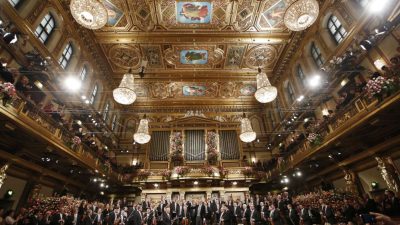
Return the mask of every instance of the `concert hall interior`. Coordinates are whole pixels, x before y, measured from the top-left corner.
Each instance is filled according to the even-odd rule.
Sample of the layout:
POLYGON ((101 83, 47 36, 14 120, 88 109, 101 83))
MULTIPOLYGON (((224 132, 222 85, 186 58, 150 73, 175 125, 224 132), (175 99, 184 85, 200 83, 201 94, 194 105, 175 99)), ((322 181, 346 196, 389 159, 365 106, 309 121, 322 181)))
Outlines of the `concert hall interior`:
POLYGON ((400 224, 400 0, 0 0, 0 225, 229 225, 400 224))

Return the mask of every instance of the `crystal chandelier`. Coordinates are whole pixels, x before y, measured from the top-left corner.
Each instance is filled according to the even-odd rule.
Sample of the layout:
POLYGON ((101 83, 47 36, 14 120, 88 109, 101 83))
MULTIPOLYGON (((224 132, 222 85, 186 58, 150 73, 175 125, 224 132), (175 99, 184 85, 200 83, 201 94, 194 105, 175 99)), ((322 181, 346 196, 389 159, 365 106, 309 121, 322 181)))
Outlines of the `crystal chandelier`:
POLYGON ((134 135, 133 137, 135 142, 139 143, 140 144, 144 144, 149 142, 151 138, 151 137, 148 130, 149 129, 148 125, 148 121, 146 118, 146 116, 144 116, 144 118, 140 120, 139 125, 137 131, 134 135))
POLYGON ((241 132, 240 136, 239 136, 242 141, 248 143, 254 141, 256 138, 256 133, 253 131, 250 120, 244 115, 241 121, 241 132))
POLYGON ((125 105, 129 105, 135 102, 136 98, 137 97, 135 92, 134 91, 134 77, 130 69, 129 72, 125 74, 124 75, 118 88, 114 89, 113 92, 113 96, 115 101, 121 104, 125 105))
POLYGON ((292 30, 293 31, 301 31, 306 29, 312 25, 316 20, 318 16, 319 12, 319 6, 317 1, 315 0, 297 0, 290 5, 285 12, 284 17, 284 23, 288 29, 292 30))
POLYGON ((108 14, 107 10, 101 1, 97 0, 71 0, 70 7, 71 13, 75 20, 81 25, 86 28, 91 29, 99 29, 103 27, 107 22, 108 18, 108 14))
POLYGON ((257 79, 257 90, 255 93, 255 99, 261 103, 267 103, 273 101, 277 96, 277 88, 271 85, 266 74, 261 72, 261 71, 260 67, 258 70, 257 79))

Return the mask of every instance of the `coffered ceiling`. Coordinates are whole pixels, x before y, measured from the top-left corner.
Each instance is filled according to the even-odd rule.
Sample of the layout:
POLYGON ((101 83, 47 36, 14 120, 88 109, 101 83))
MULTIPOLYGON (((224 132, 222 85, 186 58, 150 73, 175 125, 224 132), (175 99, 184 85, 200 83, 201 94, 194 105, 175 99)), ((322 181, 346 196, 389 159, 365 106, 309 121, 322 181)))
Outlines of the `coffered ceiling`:
MULTIPOLYGON (((286 9, 294 0, 200 0, 196 1, 182 0, 103 0, 109 15, 107 25, 99 30, 92 31, 86 30, 94 38, 97 45, 98 55, 105 61, 116 85, 130 68, 138 72, 144 60, 148 62, 144 78, 136 80, 137 86, 136 90, 139 98, 138 105, 146 106, 157 105, 157 101, 193 99, 201 99, 200 104, 210 104, 207 99, 212 100, 219 99, 216 104, 237 104, 247 98, 247 103, 252 105, 256 104, 252 96, 256 90, 255 77, 258 66, 264 69, 272 80, 280 73, 294 51, 293 46, 300 38, 299 33, 292 33, 283 25, 283 15, 286 9), (140 101, 141 98, 148 101, 140 101)), ((84 38, 88 45, 94 44, 92 39, 84 38)), ((68 1, 63 5, 69 10, 68 1)))

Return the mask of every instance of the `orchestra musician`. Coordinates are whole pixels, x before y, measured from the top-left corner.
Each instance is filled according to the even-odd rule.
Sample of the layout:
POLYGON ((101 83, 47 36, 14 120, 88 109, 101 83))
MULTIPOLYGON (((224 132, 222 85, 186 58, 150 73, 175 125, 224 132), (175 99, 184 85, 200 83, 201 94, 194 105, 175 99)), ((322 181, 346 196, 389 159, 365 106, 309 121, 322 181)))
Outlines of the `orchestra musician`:
POLYGON ((251 212, 249 208, 246 204, 243 204, 243 210, 242 219, 242 223, 245 225, 250 225, 250 222, 251 212))

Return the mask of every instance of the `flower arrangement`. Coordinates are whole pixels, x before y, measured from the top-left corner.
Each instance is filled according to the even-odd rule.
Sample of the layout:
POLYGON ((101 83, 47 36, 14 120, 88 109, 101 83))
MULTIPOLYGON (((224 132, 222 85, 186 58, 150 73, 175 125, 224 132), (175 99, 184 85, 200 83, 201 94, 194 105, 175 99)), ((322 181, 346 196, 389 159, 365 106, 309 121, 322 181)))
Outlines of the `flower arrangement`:
POLYGON ((187 167, 179 166, 175 168, 175 171, 178 176, 183 176, 189 173, 190 171, 191 170, 187 167))
POLYGON ((210 162, 208 163, 212 165, 216 164, 217 160, 218 162, 219 153, 218 151, 212 150, 213 151, 208 151, 207 156, 207 161, 210 162))
POLYGON ((214 169, 213 167, 208 165, 204 165, 202 168, 202 172, 208 176, 213 176, 214 174, 214 169))
POLYGON ((171 174, 172 174, 170 170, 166 169, 165 170, 161 172, 162 179, 164 180, 170 178, 171 174))
POLYGON ((252 167, 244 167, 246 168, 242 169, 241 173, 246 177, 250 177, 254 175, 254 171, 252 167))
POLYGON ((176 152, 174 151, 181 152, 182 152, 183 148, 183 140, 182 133, 180 132, 174 132, 171 136, 170 140, 171 152, 176 152))
POLYGON ((227 169, 222 166, 220 166, 219 169, 220 176, 223 178, 229 174, 229 173, 228 169, 227 169))
POLYGON ((77 145, 81 144, 81 140, 80 137, 76 136, 75 135, 72 139, 73 144, 76 145, 77 145))
POLYGON ((183 160, 184 159, 181 151, 173 151, 175 152, 171 152, 170 156, 170 160, 173 162, 182 162, 183 160))
POLYGON ((5 82, 0 84, 0 92, 2 95, 3 105, 5 106, 9 100, 10 100, 16 97, 16 90, 13 84, 9 82, 5 82))
POLYGON ((382 98, 384 93, 390 93, 395 87, 395 83, 393 79, 388 79, 382 76, 378 76, 378 77, 370 79, 366 85, 365 88, 367 96, 370 98, 376 97, 377 98, 382 98))
POLYGON ((211 131, 207 132, 207 160, 209 163, 210 164, 216 164, 216 163, 218 160, 219 155, 218 148, 218 134, 214 131, 211 131))
POLYGON ((147 180, 148 178, 151 174, 151 172, 146 170, 140 170, 137 174, 137 176, 138 180, 142 181, 143 180, 147 180))
POLYGON ((312 132, 311 134, 310 132, 307 138, 308 141, 313 145, 317 146, 321 144, 322 142, 322 138, 319 134, 312 132))

